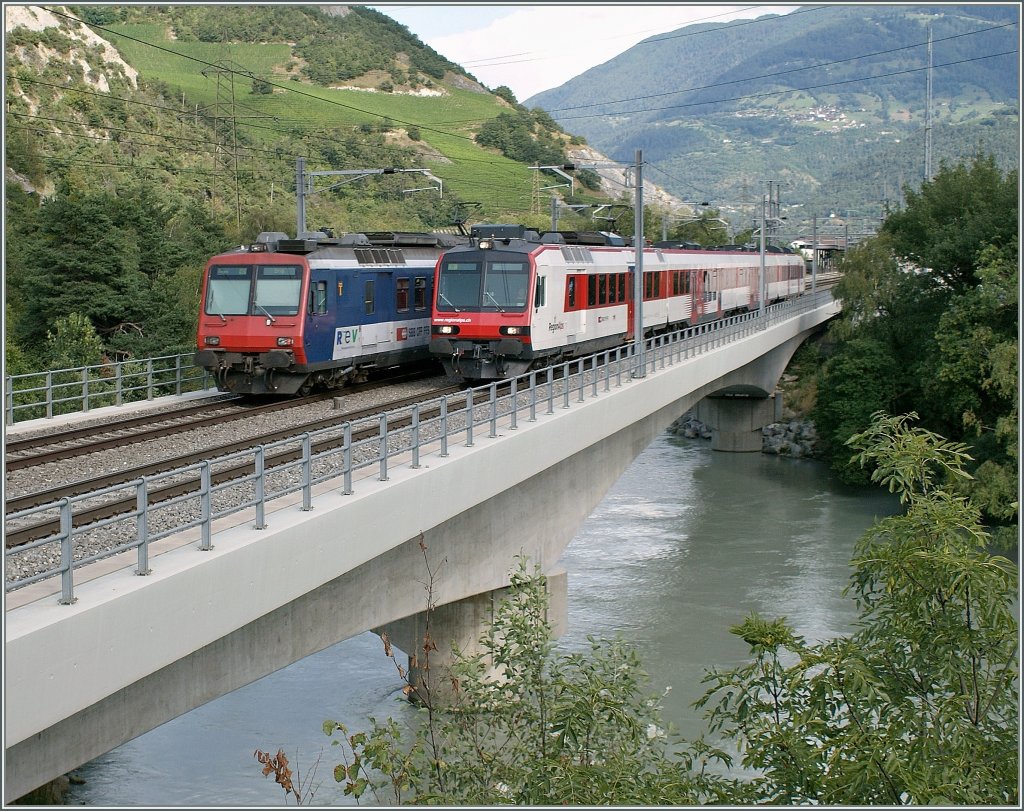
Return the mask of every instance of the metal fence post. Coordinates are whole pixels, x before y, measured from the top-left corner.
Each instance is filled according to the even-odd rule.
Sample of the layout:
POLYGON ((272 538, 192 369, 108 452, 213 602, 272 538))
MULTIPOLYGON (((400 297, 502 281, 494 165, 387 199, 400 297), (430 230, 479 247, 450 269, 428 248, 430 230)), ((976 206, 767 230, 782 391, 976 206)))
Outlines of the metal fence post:
POLYGON ((510 382, 510 404, 511 408, 510 417, 510 430, 517 430, 518 398, 518 377, 513 377, 510 382))
POLYGON ((135 572, 136 575, 143 576, 151 574, 151 570, 148 565, 148 505, 147 482, 144 477, 136 482, 137 546, 138 567, 135 572))
POLYGON ((83 367, 82 388, 82 412, 88 412, 90 408, 89 403, 89 367, 83 367))
POLYGON ((531 371, 529 379, 530 403, 530 411, 529 422, 536 422, 537 389, 536 371, 531 371))
POLYGON ((58 601, 61 605, 70 605, 77 601, 73 594, 73 570, 72 517, 70 501, 67 497, 60 500, 61 565, 61 572, 62 594, 58 601))
POLYGON ((411 420, 411 440, 412 460, 411 469, 418 469, 420 466, 420 407, 418 403, 413 405, 411 420))
POLYGON ((116 391, 115 404, 119 406, 123 404, 123 362, 119 362, 115 364, 115 387, 116 391))
POLYGON ((52 389, 53 381, 53 376, 52 371, 47 371, 46 376, 46 406, 47 418, 53 418, 53 393, 52 389))
POLYGON ((562 366, 563 382, 563 409, 567 409, 570 408, 570 385, 571 387, 570 361, 566 361, 562 366))
POLYGON ((447 398, 446 394, 440 397, 439 419, 441 446, 440 457, 446 457, 449 455, 448 450, 448 421, 447 398))
POLYGON ((182 374, 181 355, 175 355, 175 392, 177 396, 181 396, 183 383, 182 382, 182 374))
POLYGON ((211 492, 212 482, 211 463, 207 460, 201 463, 201 486, 200 495, 201 517, 201 540, 199 548, 202 552, 214 549, 211 542, 212 530, 212 513, 211 492))
POLYGON ((380 468, 379 481, 388 481, 388 448, 387 417, 386 413, 379 416, 379 452, 380 468))
POLYGON ((468 389, 466 399, 466 424, 467 436, 466 447, 473 447, 473 412, 474 402, 473 389, 468 389))
POLYGON ((255 505, 256 514, 255 529, 262 530, 266 528, 265 517, 265 459, 264 446, 260 445, 255 448, 254 469, 255 505))
POLYGON ((548 414, 554 414, 554 407, 553 403, 554 399, 553 376, 554 375, 553 366, 549 366, 547 369, 548 404, 548 414))
POLYGON ((153 374, 154 370, 153 363, 153 359, 149 358, 147 361, 147 400, 152 400, 154 397, 154 387, 153 374))
POLYGON ((582 403, 585 399, 585 358, 580 358, 578 362, 578 402, 582 403))
POLYGON ((353 493, 352 486, 352 432, 351 423, 346 423, 344 427, 343 438, 343 495, 349 495, 353 493))
POLYGON ((312 508, 312 495, 311 491, 312 485, 312 452, 311 437, 308 431, 302 435, 302 461, 301 465, 302 477, 302 486, 303 502, 302 511, 310 511, 312 508))
POLYGON ((496 395, 497 386, 497 382, 492 382, 489 387, 490 432, 489 438, 497 438, 497 393, 496 395))
POLYGON ((5 400, 5 424, 9 426, 14 424, 14 407, 13 384, 13 379, 10 375, 6 377, 5 400))

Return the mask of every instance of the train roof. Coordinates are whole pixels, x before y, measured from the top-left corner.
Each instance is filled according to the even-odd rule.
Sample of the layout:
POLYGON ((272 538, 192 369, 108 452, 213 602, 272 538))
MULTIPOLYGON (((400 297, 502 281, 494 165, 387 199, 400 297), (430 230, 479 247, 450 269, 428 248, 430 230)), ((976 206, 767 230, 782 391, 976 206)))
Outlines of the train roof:
POLYGON ((297 238, 291 238, 284 232, 261 232, 255 242, 227 252, 231 254, 265 252, 308 254, 330 248, 366 249, 381 248, 436 248, 445 249, 465 244, 469 239, 459 235, 436 232, 407 232, 387 231, 346 233, 337 237, 325 231, 302 232, 297 238))

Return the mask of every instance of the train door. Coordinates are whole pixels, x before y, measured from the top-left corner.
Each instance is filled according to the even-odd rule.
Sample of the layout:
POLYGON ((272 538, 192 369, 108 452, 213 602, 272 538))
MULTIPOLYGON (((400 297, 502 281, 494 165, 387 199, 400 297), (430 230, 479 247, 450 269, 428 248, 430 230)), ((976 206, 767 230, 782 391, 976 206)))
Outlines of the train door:
POLYGON ((365 354, 367 350, 374 351, 378 340, 379 332, 380 309, 379 302, 383 285, 378 277, 387 277, 383 273, 349 270, 340 272, 337 283, 338 309, 334 329, 333 360, 356 358, 365 354))
POLYGON ((330 269, 317 268, 311 269, 306 304, 306 322, 304 332, 304 344, 307 363, 313 364, 329 360, 333 357, 334 317, 331 306, 332 302, 331 291, 337 271, 330 269))
POLYGON ((394 348, 406 354, 412 353, 427 346, 430 338, 430 314, 427 302, 427 276, 431 271, 426 268, 416 269, 411 267, 394 272, 394 302, 395 312, 389 335, 394 343, 394 348))
POLYGON ((628 265, 626 274, 627 288, 626 294, 627 308, 627 317, 626 340, 633 340, 635 333, 634 325, 635 323, 635 284, 636 280, 635 265, 628 265))

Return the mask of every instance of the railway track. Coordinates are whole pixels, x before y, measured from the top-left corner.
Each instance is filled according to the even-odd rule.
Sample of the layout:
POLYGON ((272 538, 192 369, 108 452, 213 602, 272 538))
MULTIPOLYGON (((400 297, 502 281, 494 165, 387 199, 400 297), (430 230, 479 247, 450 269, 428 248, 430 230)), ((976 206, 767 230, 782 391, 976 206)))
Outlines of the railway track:
MULTIPOLYGON (((364 419, 380 413, 397 410, 461 391, 466 387, 461 384, 441 388, 344 414, 333 414, 329 417, 225 444, 86 479, 12 499, 6 503, 6 514, 10 515, 39 506, 117 486, 205 461, 215 461, 236 452, 274 443, 364 419)), ((138 508, 133 494, 128 498, 122 498, 94 507, 84 505, 72 516, 72 527, 80 528, 104 519, 133 512, 138 508)), ((6 527, 6 546, 10 548, 53 535, 60 531, 60 521, 54 519, 16 527, 6 527)), ((151 506, 196 491, 200 480, 196 473, 179 482, 151 490, 147 495, 151 506)), ((254 472, 254 463, 250 461, 212 472, 212 483, 216 485, 249 476, 254 472)), ((302 456, 301 448, 268 455, 264 463, 267 469, 286 464, 302 456)), ((345 441, 340 431, 335 436, 315 442, 311 450, 317 454, 341 447, 345 441)), ((159 426, 150 428, 154 436, 165 436, 196 428, 195 421, 181 425, 159 426)), ((333 396, 327 394, 304 400, 270 404, 269 409, 276 410, 333 396)), ((377 427, 351 434, 352 442, 377 435, 377 427)), ((241 409, 238 413, 220 417, 220 422, 252 415, 252 410, 241 409)), ((389 428, 402 429, 412 418, 396 418, 389 420, 389 428)), ((97 445, 86 451, 74 448, 64 452, 72 455, 93 452, 102 448, 97 445)), ((140 441, 138 433, 115 440, 121 444, 140 441)), ((834 285, 835 279, 818 277, 818 286, 824 288, 834 285)), ((373 386, 391 385, 397 380, 391 378, 358 389, 364 391, 373 386)), ((428 408, 420 411, 420 419, 428 420, 436 415, 428 408)), ((31 463, 38 464, 41 455, 36 455, 31 463)), ((479 398, 486 399, 486 392, 477 392, 479 398)), ((417 372, 418 379, 427 376, 422 372, 417 372)), ((343 391, 356 393, 356 387, 343 391)))
POLYGON ((8 441, 5 445, 6 470, 15 471, 50 462, 67 460, 123 446, 167 437, 175 434, 285 410, 299 408, 339 396, 362 393, 387 385, 421 379, 437 374, 436 367, 404 373, 335 391, 315 394, 304 397, 264 402, 242 397, 235 397, 183 407, 172 411, 133 417, 98 426, 94 425, 50 433, 45 436, 8 441))
MULTIPOLYGON (((400 409, 463 390, 463 385, 453 385, 399 399, 388 403, 319 420, 300 427, 291 427, 201 451, 187 454, 41 491, 8 501, 5 508, 8 514, 55 502, 68 497, 89 493, 207 460, 214 461, 237 451, 272 443, 372 416, 387 411, 400 409)), ((72 527, 82 527, 101 520, 137 510, 136 499, 134 495, 74 512, 72 527)), ((60 521, 55 519, 7 529, 5 547, 10 548, 52 535, 60 530, 60 521)), ((147 496, 150 506, 195 491, 199 483, 199 476, 190 475, 180 482, 152 490, 147 496)), ((252 474, 255 465, 250 461, 216 471, 212 476, 212 484, 220 484, 252 474)), ((267 468, 282 465, 301 457, 302 451, 298 449, 269 455, 264 462, 267 468)), ((342 447, 345 438, 340 434, 314 443, 312 449, 315 454, 342 447)), ((352 434, 353 441, 376 435, 376 427, 352 434)), ((402 428, 410 422, 411 417, 393 419, 389 427, 402 428)), ((421 410, 421 419, 429 419, 437 414, 431 409, 421 410)), ((487 393, 479 392, 476 400, 486 401, 487 393)))

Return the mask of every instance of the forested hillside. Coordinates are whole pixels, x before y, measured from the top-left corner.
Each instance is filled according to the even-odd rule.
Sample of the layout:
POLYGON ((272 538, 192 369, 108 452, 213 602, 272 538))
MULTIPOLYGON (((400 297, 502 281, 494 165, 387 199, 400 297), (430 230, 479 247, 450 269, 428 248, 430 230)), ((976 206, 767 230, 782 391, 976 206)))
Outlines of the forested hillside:
MULTIPOLYGON (((542 228, 549 220, 548 199, 535 196, 536 164, 562 164, 572 139, 546 113, 526 110, 502 87, 494 94, 387 16, 358 6, 199 6, 6 7, 6 354, 9 373, 95 363, 104 355, 146 357, 192 347, 199 275, 207 257, 266 231, 296 232, 296 160, 303 157, 307 172, 348 171, 348 176, 308 178, 307 227, 349 231, 454 229, 461 220, 523 221, 542 228)), ((607 202, 595 178, 580 173, 574 202, 607 202)), ((574 214, 564 212, 565 227, 573 227, 574 214)))
POLYGON ((752 211, 766 180, 783 181, 786 203, 804 207, 793 215, 857 212, 880 217, 886 201, 898 204, 903 184, 919 185, 924 176, 929 31, 933 41, 932 136, 933 168, 984 153, 993 154, 1004 171, 1017 166, 1019 150, 1018 67, 1019 8, 1012 6, 847 5, 809 6, 785 15, 728 23, 701 23, 653 37, 561 86, 527 99, 525 104, 544 108, 561 124, 613 158, 628 160, 639 146, 657 178, 673 193, 691 200, 698 192, 724 206, 752 211))

